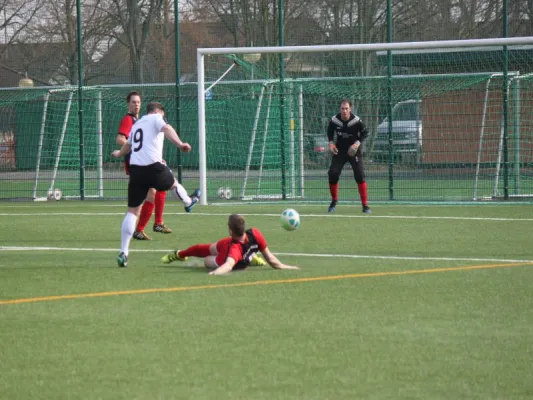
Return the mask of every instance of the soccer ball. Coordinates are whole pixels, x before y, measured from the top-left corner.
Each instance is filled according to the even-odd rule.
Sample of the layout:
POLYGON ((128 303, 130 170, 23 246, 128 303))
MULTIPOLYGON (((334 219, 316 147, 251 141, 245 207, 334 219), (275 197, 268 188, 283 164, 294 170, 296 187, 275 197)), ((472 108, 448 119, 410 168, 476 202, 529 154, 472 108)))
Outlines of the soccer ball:
POLYGON ((292 209, 287 209, 282 212, 281 217, 281 225, 284 229, 288 231, 292 231, 298 228, 300 224, 300 218, 299 214, 296 210, 292 209))
POLYGON ((228 200, 232 198, 232 189, 228 187, 220 187, 217 192, 217 196, 221 199, 223 199, 228 200))
POLYGON ((48 189, 47 198, 49 200, 54 200, 58 201, 61 200, 62 196, 62 193, 60 189, 50 189, 49 191, 48 189))
POLYGON ((232 197, 232 189, 230 187, 226 187, 225 190, 225 198, 226 200, 230 200, 232 197))

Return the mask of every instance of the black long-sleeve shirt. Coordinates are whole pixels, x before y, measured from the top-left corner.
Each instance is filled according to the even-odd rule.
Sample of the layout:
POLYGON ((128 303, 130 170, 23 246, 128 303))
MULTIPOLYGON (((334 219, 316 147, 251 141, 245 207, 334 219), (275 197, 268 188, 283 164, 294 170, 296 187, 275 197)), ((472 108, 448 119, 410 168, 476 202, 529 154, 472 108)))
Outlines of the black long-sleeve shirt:
MULTIPOLYGON (((327 135, 329 141, 335 143, 339 152, 347 152, 348 148, 357 141, 361 142, 369 135, 366 127, 359 117, 352 114, 350 114, 350 118, 346 121, 341 119, 341 115, 340 113, 332 117, 328 125, 327 135)), ((361 146, 357 152, 360 153, 361 146)))

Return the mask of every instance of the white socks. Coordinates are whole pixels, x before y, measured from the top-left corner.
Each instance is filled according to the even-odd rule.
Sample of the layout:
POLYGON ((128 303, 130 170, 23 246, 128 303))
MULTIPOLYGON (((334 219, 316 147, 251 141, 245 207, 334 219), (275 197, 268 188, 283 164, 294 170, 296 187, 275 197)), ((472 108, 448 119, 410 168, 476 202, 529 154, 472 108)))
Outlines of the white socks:
POLYGON ((127 212, 123 220, 121 228, 121 252, 123 252, 127 257, 129 253, 129 245, 132 238, 133 232, 134 234, 137 219, 137 215, 127 212))
POLYGON ((177 183, 177 187, 172 189, 171 188, 172 196, 176 199, 182 201, 185 206, 189 206, 190 205, 192 201, 185 189, 181 184, 177 183))

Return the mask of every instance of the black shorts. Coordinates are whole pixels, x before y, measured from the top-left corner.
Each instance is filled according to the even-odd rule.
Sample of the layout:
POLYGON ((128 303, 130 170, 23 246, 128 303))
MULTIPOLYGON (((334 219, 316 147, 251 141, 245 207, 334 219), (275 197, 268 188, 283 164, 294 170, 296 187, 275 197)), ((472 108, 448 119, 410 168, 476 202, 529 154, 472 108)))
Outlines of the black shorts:
POLYGON ((348 156, 344 150, 343 152, 339 151, 339 154, 335 155, 332 157, 330 166, 328 171, 329 181, 330 184, 334 184, 338 183, 340 175, 341 175, 343 168, 346 163, 350 163, 353 171, 354 178, 357 183, 361 183, 365 181, 365 177, 363 159, 361 153, 354 157, 348 156))
POLYGON ((175 179, 170 169, 161 163, 156 163, 146 166, 130 165, 130 175, 128 187, 128 207, 138 207, 143 203, 150 188, 154 188, 158 191, 165 191, 170 189, 174 183, 175 179))

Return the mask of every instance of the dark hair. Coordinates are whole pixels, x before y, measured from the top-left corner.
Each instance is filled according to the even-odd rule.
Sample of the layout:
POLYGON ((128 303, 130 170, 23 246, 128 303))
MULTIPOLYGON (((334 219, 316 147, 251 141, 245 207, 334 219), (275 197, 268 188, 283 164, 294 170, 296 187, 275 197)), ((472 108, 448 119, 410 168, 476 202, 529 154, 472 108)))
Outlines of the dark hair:
POLYGON ((129 92, 126 98, 128 104, 130 102, 131 98, 131 97, 135 96, 139 96, 141 99, 141 96, 139 92, 135 91, 130 91, 132 92, 129 92))
POLYGON ((228 226, 232 233, 236 236, 241 236, 245 233, 246 227, 245 218, 237 214, 231 214, 228 220, 228 226))
POLYGON ((339 107, 340 106, 345 103, 347 103, 350 107, 351 109, 352 107, 352 103, 350 99, 346 98, 340 101, 342 102, 339 103, 339 107))
POLYGON ((164 105, 158 102, 149 102, 146 109, 147 114, 155 112, 157 110, 165 111, 164 105))

